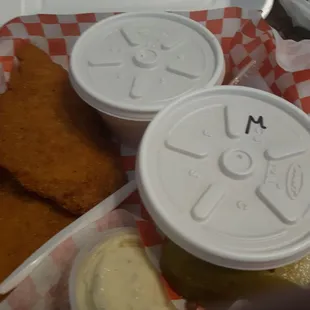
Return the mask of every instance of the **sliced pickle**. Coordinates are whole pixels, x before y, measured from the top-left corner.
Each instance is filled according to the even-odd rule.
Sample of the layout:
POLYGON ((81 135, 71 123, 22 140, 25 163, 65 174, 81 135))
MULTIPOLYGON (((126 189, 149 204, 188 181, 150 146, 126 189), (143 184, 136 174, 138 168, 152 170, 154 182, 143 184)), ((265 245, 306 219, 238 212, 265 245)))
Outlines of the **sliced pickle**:
POLYGON ((163 275, 174 291, 188 300, 199 302, 235 301, 236 299, 245 298, 268 291, 298 285, 305 285, 310 283, 310 258, 306 258, 300 262, 289 266, 270 271, 246 271, 234 270, 221 267, 208 263, 197 258, 188 253, 170 241, 167 241, 164 246, 160 263, 163 275))

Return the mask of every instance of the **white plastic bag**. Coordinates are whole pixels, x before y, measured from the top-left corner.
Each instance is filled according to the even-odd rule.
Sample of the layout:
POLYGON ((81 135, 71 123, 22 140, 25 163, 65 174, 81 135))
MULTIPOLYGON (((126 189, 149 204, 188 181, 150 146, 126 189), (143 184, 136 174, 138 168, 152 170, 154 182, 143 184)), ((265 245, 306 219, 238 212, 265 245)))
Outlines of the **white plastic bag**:
POLYGON ((310 30, 310 1, 308 0, 280 0, 281 3, 285 9, 288 14, 292 19, 294 26, 300 26, 310 30))
MULTIPOLYGON (((303 40, 299 42, 296 42, 292 40, 286 40, 282 39, 278 32, 274 29, 274 35, 276 43, 276 56, 277 62, 285 71, 290 72, 295 72, 303 70, 310 69, 310 40, 303 40)), ((310 0, 280 0, 280 2, 283 6, 287 13, 292 19, 294 26, 300 26, 310 30, 310 0)))
POLYGON ((292 40, 286 40, 282 39, 280 35, 274 29, 274 35, 276 43, 276 56, 277 62, 285 71, 290 72, 294 72, 303 70, 310 69, 310 40, 303 40, 299 42, 296 42, 292 40))

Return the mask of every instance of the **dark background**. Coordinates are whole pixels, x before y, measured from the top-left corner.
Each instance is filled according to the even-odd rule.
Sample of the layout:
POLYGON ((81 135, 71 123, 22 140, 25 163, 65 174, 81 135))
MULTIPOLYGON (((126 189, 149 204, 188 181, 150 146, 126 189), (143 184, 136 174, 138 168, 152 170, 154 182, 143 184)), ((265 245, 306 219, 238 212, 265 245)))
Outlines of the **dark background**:
POLYGON ((278 30, 282 37, 286 39, 291 39, 297 41, 299 41, 305 39, 310 39, 310 31, 307 30, 301 27, 293 27, 291 19, 286 13, 285 11, 279 2, 279 0, 275 0, 275 3, 271 13, 268 17, 267 20, 270 25, 277 30, 278 30))

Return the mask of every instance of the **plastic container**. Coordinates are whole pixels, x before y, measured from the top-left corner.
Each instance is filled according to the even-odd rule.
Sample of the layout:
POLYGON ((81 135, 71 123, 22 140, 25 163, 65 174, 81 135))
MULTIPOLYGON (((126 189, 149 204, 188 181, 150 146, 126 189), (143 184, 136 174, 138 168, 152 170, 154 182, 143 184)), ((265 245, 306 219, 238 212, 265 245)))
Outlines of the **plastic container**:
POLYGON ((69 298, 71 310, 79 310, 82 308, 78 307, 76 289, 77 291, 77 283, 80 270, 81 272, 81 267, 84 261, 90 257, 92 253, 97 247, 105 242, 109 239, 118 235, 126 233, 136 233, 138 236, 138 231, 134 228, 126 227, 128 228, 117 228, 111 229, 103 233, 100 239, 93 240, 82 250, 79 253, 76 257, 72 266, 72 267, 69 279, 69 298))
POLYGON ((222 49, 216 37, 202 25, 182 16, 170 13, 127 13, 108 18, 96 24, 85 32, 79 39, 73 49, 70 62, 70 76, 73 87, 84 100, 98 111, 106 122, 123 143, 133 146, 138 144, 148 124, 160 110, 182 96, 195 90, 221 84, 225 73, 225 64, 222 49))
POLYGON ((310 217, 310 200, 309 196, 310 180, 310 121, 308 116, 296 107, 283 99, 269 93, 249 88, 233 86, 223 86, 200 91, 182 98, 158 114, 148 128, 140 146, 136 174, 139 191, 145 206, 159 227, 165 235, 188 252, 210 263, 233 269, 254 270, 264 270, 276 268, 299 260, 309 252, 310 246, 309 221, 310 217))

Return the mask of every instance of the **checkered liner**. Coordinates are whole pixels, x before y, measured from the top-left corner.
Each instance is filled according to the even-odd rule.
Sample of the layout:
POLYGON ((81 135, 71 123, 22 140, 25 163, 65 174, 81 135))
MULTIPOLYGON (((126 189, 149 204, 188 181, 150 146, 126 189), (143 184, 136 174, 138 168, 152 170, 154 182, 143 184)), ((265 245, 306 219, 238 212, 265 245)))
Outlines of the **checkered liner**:
MULTIPOLYGON (((181 13, 205 26, 216 35, 222 46, 225 56, 227 67, 226 82, 253 59, 258 63, 258 74, 262 76, 272 91, 276 94, 283 97, 303 109, 306 113, 310 113, 310 87, 307 87, 310 76, 310 70, 291 73, 286 72, 276 63, 275 50, 275 42, 270 28, 260 17, 259 12, 245 11, 238 8, 227 8, 218 10, 181 13)), ((68 298, 67 281, 71 264, 77 252, 85 243, 104 231, 113 227, 138 225, 146 250, 154 264, 158 269, 158 256, 161 248, 162 240, 155 227, 142 205, 138 194, 134 193, 123 206, 129 213, 121 209, 92 224, 67 240, 62 244, 23 282, 10 295, 5 301, 0 304, 0 310, 36 310, 40 309, 51 310, 59 309, 63 310, 70 309, 68 298), (133 218, 133 214, 141 219, 133 218)), ((83 14, 62 16, 50 15, 42 15, 18 18, 11 21, 0 30, 0 89, 8 78, 13 65, 16 48, 25 42, 29 41, 46 51, 54 61, 67 68, 69 55, 74 44, 80 34, 96 22, 114 14, 83 14)), ((134 178, 135 152, 122 146, 121 148, 123 163, 130 179, 134 178)), ((184 302, 165 284, 171 300, 175 303, 178 309, 184 309, 184 302)))

